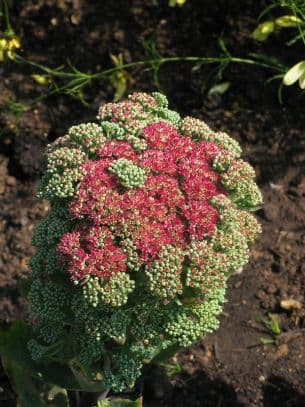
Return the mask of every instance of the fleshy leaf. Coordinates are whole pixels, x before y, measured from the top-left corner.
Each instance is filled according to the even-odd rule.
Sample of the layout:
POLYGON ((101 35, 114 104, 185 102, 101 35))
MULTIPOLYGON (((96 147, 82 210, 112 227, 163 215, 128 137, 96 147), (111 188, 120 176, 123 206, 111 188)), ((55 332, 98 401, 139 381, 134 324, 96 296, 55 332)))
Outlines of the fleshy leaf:
POLYGON ((155 364, 160 364, 174 356, 177 352, 179 352, 182 348, 183 347, 178 344, 175 344, 160 352, 153 358, 152 363, 155 364))
POLYGON ((47 395, 48 402, 49 400, 50 402, 50 407, 69 407, 69 401, 68 397, 67 392, 66 390, 58 386, 52 386, 47 395))
MULTIPOLYGON (((25 392, 25 395, 27 395, 26 389, 22 389, 22 381, 27 380, 30 387, 30 380, 37 380, 71 390, 80 390, 90 392, 104 391, 107 387, 101 382, 89 382, 79 374, 79 376, 66 365, 59 363, 40 364, 33 361, 30 355, 27 347, 27 343, 33 336, 32 329, 22 321, 15 321, 7 331, 0 330, 0 351, 4 365, 9 375, 15 386, 18 393, 20 385, 21 394, 25 392)), ((35 396, 34 388, 31 386, 31 397, 35 396)))
POLYGON ((111 400, 109 399, 104 400, 100 400, 97 405, 97 407, 143 407, 142 398, 141 396, 140 398, 136 400, 120 399, 119 398, 111 400))
POLYGON ((43 406, 44 405, 39 393, 34 383, 33 377, 30 373, 31 369, 31 361, 29 355, 26 354, 23 342, 29 337, 30 331, 24 323, 18 321, 13 324, 9 330, 0 330, 0 350, 3 365, 12 382, 13 387, 18 395, 18 403, 20 407, 43 406), (18 347, 17 345, 17 338, 22 340, 18 347))

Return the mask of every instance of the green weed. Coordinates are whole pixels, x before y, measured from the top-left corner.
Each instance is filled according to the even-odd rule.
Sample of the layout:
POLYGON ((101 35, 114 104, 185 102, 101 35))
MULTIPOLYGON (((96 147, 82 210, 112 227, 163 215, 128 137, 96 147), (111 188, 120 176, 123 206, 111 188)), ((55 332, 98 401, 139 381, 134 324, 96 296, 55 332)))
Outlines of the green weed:
POLYGON ((267 318, 260 316, 257 317, 257 321, 261 323, 264 328, 266 332, 269 336, 267 337, 261 337, 260 339, 261 343, 266 344, 274 344, 276 340, 276 337, 282 333, 279 322, 278 317, 274 314, 269 313, 267 318))
POLYGON ((27 106, 25 104, 21 103, 9 98, 4 102, 3 107, 6 110, 10 112, 15 116, 18 118, 27 110, 27 106))

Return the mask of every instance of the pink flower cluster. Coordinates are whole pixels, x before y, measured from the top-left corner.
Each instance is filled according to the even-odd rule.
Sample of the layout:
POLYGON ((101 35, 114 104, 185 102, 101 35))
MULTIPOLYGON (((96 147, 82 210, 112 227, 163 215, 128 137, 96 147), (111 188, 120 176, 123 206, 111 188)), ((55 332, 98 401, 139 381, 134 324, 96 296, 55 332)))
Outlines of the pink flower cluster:
POLYGON ((211 162, 221 150, 220 146, 212 142, 196 142, 181 134, 171 125, 165 122, 156 122, 146 126, 141 133, 147 144, 147 150, 137 153, 128 142, 111 140, 104 142, 97 151, 98 159, 82 164, 83 177, 70 204, 70 213, 73 218, 81 220, 78 230, 64 234, 58 246, 59 252, 69 261, 68 270, 72 280, 79 281, 89 275, 100 276, 106 280, 113 274, 127 269, 127 259, 122 242, 127 239, 131 242, 142 264, 148 265, 157 260, 163 246, 168 245, 184 249, 193 241, 201 240, 206 236, 213 234, 218 218, 218 211, 208 203, 211 197, 224 192, 218 174, 211 169, 211 162), (109 170, 110 164, 121 157, 146 170, 146 177, 142 186, 129 189, 123 187, 109 170))
POLYGON ((79 230, 64 234, 58 246, 59 251, 64 255, 68 256, 69 260, 68 273, 70 274, 73 281, 77 281, 89 275, 96 276, 102 275, 105 279, 109 279, 110 275, 126 270, 126 256, 119 247, 114 244, 113 237, 108 228, 94 225, 89 227, 80 227, 79 230))

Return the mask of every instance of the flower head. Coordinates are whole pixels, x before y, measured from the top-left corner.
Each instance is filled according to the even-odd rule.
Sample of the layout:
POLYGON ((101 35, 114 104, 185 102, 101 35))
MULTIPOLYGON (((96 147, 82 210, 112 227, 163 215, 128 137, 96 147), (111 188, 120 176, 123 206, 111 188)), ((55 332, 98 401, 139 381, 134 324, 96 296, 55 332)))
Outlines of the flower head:
POLYGON ((0 39, 0 62, 5 60, 6 58, 13 59, 15 58, 14 53, 14 49, 19 49, 21 45, 19 37, 12 33, 5 35, 1 38, 0 39))
POLYGON ((104 342, 112 353, 111 368, 103 372, 104 381, 114 388, 119 389, 134 381, 143 362, 151 359, 161 350, 173 345, 185 346, 218 326, 217 315, 221 310, 228 276, 246 263, 249 255, 248 245, 261 229, 250 211, 261 203, 262 198, 254 180, 255 173, 252 167, 240 159, 241 149, 237 142, 224 133, 215 133, 202 121, 188 117, 181 119, 179 114, 170 110, 165 96, 158 94, 133 93, 127 100, 102 106, 99 111, 99 124, 90 123, 73 126, 66 135, 56 140, 47 150, 47 169, 40 186, 39 196, 51 200, 52 208, 50 215, 39 225, 32 240, 39 250, 31 261, 33 283, 29 296, 32 315, 38 318, 40 336, 51 343, 66 330, 78 353, 74 356, 78 363, 90 365, 103 357, 105 351, 104 342), (54 329, 51 336, 44 326, 51 322, 54 329), (46 301, 50 308, 42 306, 46 301), (115 346, 107 346, 115 340, 115 346), (66 320, 73 323, 67 327, 66 320), (66 294, 66 305, 62 306, 66 294))

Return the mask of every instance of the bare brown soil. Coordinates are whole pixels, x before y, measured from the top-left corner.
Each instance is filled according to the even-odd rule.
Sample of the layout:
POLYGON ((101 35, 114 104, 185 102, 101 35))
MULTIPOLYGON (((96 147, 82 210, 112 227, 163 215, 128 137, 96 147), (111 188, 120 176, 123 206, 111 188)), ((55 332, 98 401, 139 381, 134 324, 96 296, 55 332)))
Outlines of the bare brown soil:
MULTIPOLYGON (((284 93, 284 105, 278 104, 275 85, 264 85, 269 73, 261 68, 232 65, 224 74, 224 80, 232 82, 230 90, 222 96, 208 96, 204 84, 209 85, 207 78, 210 68, 193 71, 188 63, 161 67, 160 78, 162 89, 168 96, 171 106, 179 111, 205 120, 211 127, 224 130, 241 142, 246 159, 252 163, 257 172, 265 203, 258 216, 263 226, 263 234, 252 249, 251 261, 242 273, 231 278, 220 330, 177 356, 183 371, 168 380, 159 369, 148 368, 144 376, 144 406, 206 407, 251 406, 281 407, 305 406, 305 189, 305 124, 303 118, 304 97, 295 89, 284 93), (281 334, 277 336, 274 344, 263 345, 259 338, 269 336, 257 318, 268 313, 276 314, 280 322, 281 334), (288 310, 281 307, 281 300, 296 300, 299 307, 288 310)), ((152 36, 161 53, 168 56, 185 55, 218 55, 217 39, 222 34, 233 54, 245 56, 249 51, 259 51, 267 48, 256 44, 249 38, 264 2, 245 0, 241 11, 240 2, 219 0, 209 1, 189 0, 183 8, 168 9, 166 0, 131 1, 39 0, 13 1, 12 22, 22 37, 22 54, 29 59, 56 67, 68 58, 83 71, 94 71, 110 65, 109 53, 123 53, 126 62, 146 58, 139 41, 152 36)), ((12 63, 0 65, 0 319, 4 324, 24 316, 26 306, 18 287, 19 281, 28 274, 27 261, 32 252, 31 237, 34 225, 47 213, 48 205, 35 199, 35 191, 44 166, 43 153, 46 144, 62 134, 73 124, 93 119, 99 104, 111 100, 113 91, 109 83, 101 82, 93 84, 87 91, 88 107, 68 96, 55 95, 32 104, 46 89, 33 81, 30 76, 33 70, 12 63), (9 107, 9 99, 27 105, 29 110, 18 116, 9 107)), ((4 373, 0 369, 0 406, 15 406, 15 396, 4 373)), ((150 73, 139 70, 133 73, 133 82, 129 90, 154 90, 150 73)), ((280 57, 286 51, 280 37, 272 41, 268 51, 280 57)), ((289 50, 292 63, 300 57, 289 50)))

